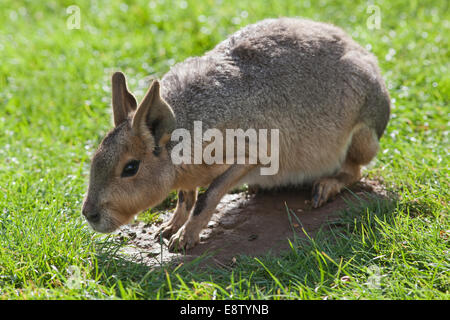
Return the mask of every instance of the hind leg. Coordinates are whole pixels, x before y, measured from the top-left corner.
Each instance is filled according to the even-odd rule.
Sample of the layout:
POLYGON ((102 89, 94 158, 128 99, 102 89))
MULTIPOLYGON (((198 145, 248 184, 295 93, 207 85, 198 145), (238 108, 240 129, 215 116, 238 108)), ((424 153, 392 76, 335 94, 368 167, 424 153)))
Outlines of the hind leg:
POLYGON ((319 179, 313 184, 312 195, 312 203, 314 208, 318 208, 337 195, 342 189, 351 185, 360 180, 361 176, 361 167, 369 163, 375 156, 378 150, 379 146, 377 137, 372 129, 364 126, 353 134, 351 143, 347 152, 345 160, 340 170, 336 175, 329 177, 323 177, 319 179))

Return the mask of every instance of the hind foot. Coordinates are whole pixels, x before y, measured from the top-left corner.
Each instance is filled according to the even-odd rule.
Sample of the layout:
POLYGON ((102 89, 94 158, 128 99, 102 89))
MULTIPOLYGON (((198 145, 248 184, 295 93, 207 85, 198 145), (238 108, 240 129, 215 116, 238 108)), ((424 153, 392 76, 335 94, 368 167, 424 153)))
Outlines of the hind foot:
POLYGON ((313 184, 312 195, 312 204, 315 209, 323 205, 328 201, 336 196, 345 187, 347 187, 355 183, 360 180, 361 176, 361 166, 347 159, 343 165, 340 171, 337 175, 330 177, 323 177, 318 180, 313 184))
POLYGON ((361 176, 361 166, 369 163, 377 153, 379 146, 378 139, 374 131, 370 128, 364 125, 359 127, 354 131, 351 142, 347 152, 346 158, 339 172, 335 176, 319 178, 313 185, 312 200, 312 204, 314 208, 318 208, 337 195, 343 188, 348 187, 360 180, 361 176))
POLYGON ((342 182, 335 178, 322 178, 315 182, 313 186, 312 197, 312 204, 315 209, 325 204, 328 200, 332 199, 340 192, 343 187, 342 182))

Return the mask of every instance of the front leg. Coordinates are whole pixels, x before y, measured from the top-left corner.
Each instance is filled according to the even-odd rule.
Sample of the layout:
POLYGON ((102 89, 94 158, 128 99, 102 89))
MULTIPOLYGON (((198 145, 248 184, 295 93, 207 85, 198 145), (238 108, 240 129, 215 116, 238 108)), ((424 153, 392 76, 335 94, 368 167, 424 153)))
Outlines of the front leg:
POLYGON ((228 191, 232 187, 252 169, 254 168, 254 165, 238 165, 234 164, 212 182, 206 192, 198 196, 194 208, 185 224, 179 229, 177 233, 172 236, 169 242, 169 251, 172 252, 184 249, 189 249, 195 246, 199 241, 199 234, 209 221, 217 205, 221 199, 228 191))
POLYGON ((161 225, 161 226, 155 235, 155 239, 159 239, 161 235, 165 238, 168 239, 179 230, 181 226, 185 223, 189 216, 189 214, 193 207, 197 197, 197 190, 187 190, 189 191, 182 190, 178 190, 178 196, 177 205, 174 214, 171 219, 167 222, 161 225))

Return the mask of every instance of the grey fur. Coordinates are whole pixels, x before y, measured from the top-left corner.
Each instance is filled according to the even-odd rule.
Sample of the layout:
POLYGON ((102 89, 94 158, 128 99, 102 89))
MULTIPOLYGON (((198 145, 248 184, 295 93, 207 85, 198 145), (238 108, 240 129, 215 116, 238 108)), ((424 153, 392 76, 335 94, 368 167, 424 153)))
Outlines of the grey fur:
POLYGON ((193 247, 199 240, 199 233, 208 221, 221 197, 234 185, 246 182, 252 186, 273 187, 291 184, 313 183, 313 207, 321 206, 347 186, 359 180, 361 166, 369 163, 379 149, 378 141, 386 128, 390 112, 390 100, 375 57, 355 42, 341 29, 328 24, 293 18, 268 19, 241 29, 201 57, 190 58, 174 66, 159 82, 155 81, 141 104, 136 108, 134 97, 127 89, 125 78, 120 72, 113 75, 113 108, 116 127, 104 140, 93 160, 89 190, 82 213, 92 217, 92 212, 99 212, 104 219, 92 224, 97 231, 108 232, 129 220, 135 214, 163 200, 172 189, 182 190, 174 216, 160 231, 165 237, 170 237, 169 249, 193 247), (170 134, 176 127, 193 131, 194 121, 201 120, 203 129, 279 129, 279 172, 271 176, 260 176, 258 165, 225 164, 221 165, 191 164, 176 165, 170 161, 170 151, 177 142, 169 141, 170 134), (141 160, 140 170, 135 177, 120 179, 120 172, 129 159, 141 160), (201 186, 210 188, 197 200, 196 189, 201 186))
POLYGON ((292 18, 280 19, 268 19, 246 27, 234 34, 203 56, 191 58, 174 66, 161 80, 162 96, 173 109, 177 119, 177 127, 192 129, 193 120, 202 120, 204 130, 217 127, 240 128, 286 128, 290 131, 295 130, 298 135, 307 130, 312 126, 340 128, 345 123, 362 121, 375 130, 380 138, 389 118, 389 97, 378 68, 376 58, 355 42, 339 28, 327 24, 292 18))

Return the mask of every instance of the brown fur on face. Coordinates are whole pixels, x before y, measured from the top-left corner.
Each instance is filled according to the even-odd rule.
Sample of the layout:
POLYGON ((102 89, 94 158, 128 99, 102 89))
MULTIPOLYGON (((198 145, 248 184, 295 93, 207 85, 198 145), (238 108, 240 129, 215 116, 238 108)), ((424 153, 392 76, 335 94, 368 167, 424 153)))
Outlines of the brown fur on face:
POLYGON ((103 232, 110 232, 129 221, 137 213, 162 201, 170 191, 175 175, 174 168, 170 160, 168 152, 164 145, 166 138, 164 137, 167 128, 161 127, 156 119, 151 122, 151 115, 156 107, 164 107, 163 102, 159 101, 159 89, 152 85, 146 97, 136 111, 132 107, 134 103, 129 103, 131 94, 126 91, 125 78, 114 74, 113 79, 113 98, 118 90, 126 95, 127 99, 113 99, 113 107, 115 113, 114 118, 116 126, 104 139, 93 157, 91 169, 88 193, 83 206, 83 213, 96 231, 103 232), (124 167, 131 161, 139 161, 139 168, 134 176, 123 176, 124 167), (150 117, 151 124, 158 127, 161 134, 160 140, 157 142, 148 125, 150 117), (128 113, 122 112, 126 109, 128 113))

